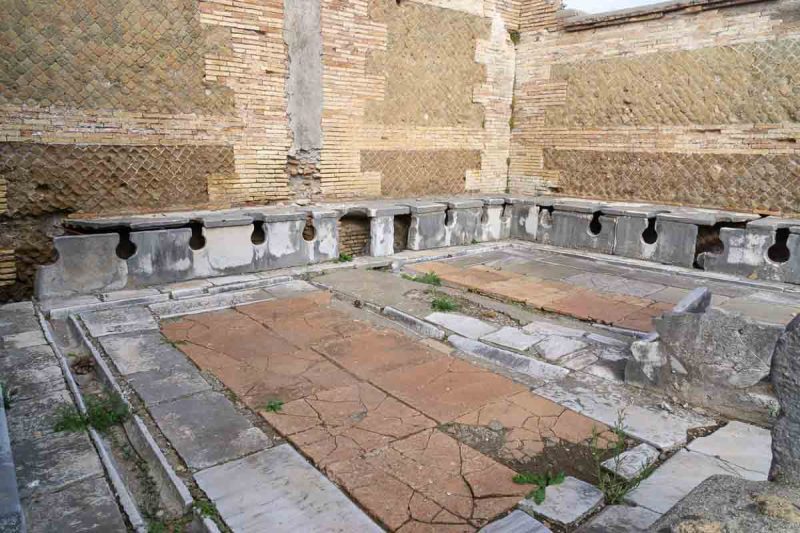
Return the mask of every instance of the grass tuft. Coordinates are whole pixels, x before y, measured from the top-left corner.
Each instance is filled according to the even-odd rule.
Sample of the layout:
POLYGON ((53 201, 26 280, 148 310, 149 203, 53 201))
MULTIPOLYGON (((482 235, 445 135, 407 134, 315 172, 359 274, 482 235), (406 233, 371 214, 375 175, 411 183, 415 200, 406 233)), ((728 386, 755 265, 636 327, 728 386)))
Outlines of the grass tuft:
POLYGON ((450 297, 442 295, 434 298, 431 303, 431 306, 435 311, 446 312, 454 311, 459 309, 458 303, 450 297))
POLYGON ((430 272, 420 275, 415 275, 403 274, 402 277, 407 280, 413 281, 434 286, 441 286, 441 279, 435 272, 430 272))
POLYGON ((563 483, 565 476, 565 472, 559 472, 554 475, 549 472, 545 474, 529 473, 524 473, 513 476, 514 483, 521 484, 527 484, 536 485, 536 489, 532 490, 526 497, 533 499, 537 505, 543 503, 546 497, 546 487, 556 485, 563 483))
POLYGON ((276 413, 281 411, 284 404, 283 400, 270 400, 264 408, 266 411, 276 413))
POLYGON ((108 395, 91 396, 86 399, 86 414, 81 414, 73 404, 61 403, 57 408, 54 430, 59 432, 63 431, 72 432, 81 431, 91 427, 99 431, 105 431, 113 426, 123 423, 129 418, 130 414, 128 406, 119 394, 115 393, 108 395))
POLYGON ((337 262, 341 263, 354 261, 353 260, 353 255, 345 253, 346 252, 341 252, 339 255, 337 262))

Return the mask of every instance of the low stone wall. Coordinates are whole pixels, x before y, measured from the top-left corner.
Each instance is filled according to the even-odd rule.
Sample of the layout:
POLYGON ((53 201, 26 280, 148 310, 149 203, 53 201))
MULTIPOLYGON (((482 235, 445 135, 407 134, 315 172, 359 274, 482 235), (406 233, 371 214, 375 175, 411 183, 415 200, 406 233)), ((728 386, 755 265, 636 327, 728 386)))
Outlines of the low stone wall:
POLYGON ((337 259, 341 251, 351 255, 389 256, 403 249, 423 250, 513 238, 563 247, 743 275, 800 284, 800 221, 732 212, 616 202, 604 203, 560 197, 544 196, 523 198, 497 197, 378 201, 298 207, 268 207, 67 221, 67 229, 80 234, 54 238, 58 258, 54 264, 39 268, 35 291, 39 298, 67 296, 312 264, 337 259), (733 238, 740 232, 759 232, 760 240, 733 238), (743 264, 762 266, 744 269, 743 264))
POLYGON ((692 292, 669 313, 654 319, 655 332, 645 339, 631 344, 632 356, 628 361, 625 373, 626 382, 640 387, 656 389, 663 393, 694 405, 706 406, 725 415, 761 424, 773 423, 777 415, 778 405, 773 395, 770 379, 771 362, 777 342, 783 331, 783 326, 758 322, 742 315, 710 307, 712 293, 704 287, 692 292))

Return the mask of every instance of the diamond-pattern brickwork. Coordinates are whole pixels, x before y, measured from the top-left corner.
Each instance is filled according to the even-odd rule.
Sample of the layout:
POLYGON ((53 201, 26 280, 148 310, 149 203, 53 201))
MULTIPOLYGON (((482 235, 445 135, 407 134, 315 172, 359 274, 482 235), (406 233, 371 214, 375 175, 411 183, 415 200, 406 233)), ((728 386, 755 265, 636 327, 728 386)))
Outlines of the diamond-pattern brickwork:
POLYGON ((0 175, 0 215, 4 214, 7 210, 7 189, 6 180, 0 175))
POLYGON ((752 210, 795 212, 800 208, 800 154, 747 154, 614 152, 608 151, 544 149, 544 167, 558 172, 560 185, 565 194, 618 200, 637 200, 752 210))
POLYGON ((67 0, 5 0, 0 20, 0 104, 75 107, 85 109, 110 109, 167 113, 190 113, 229 114, 233 112, 233 92, 222 84, 204 82, 204 56, 228 47, 229 34, 200 24, 197 0, 93 0, 78 2, 67 0))
POLYGON ((228 146, 178 146, 52 145, 25 143, 0 143, 0 173, 7 183, 8 211, 11 216, 36 216, 48 213, 76 211, 93 212, 130 209, 134 206, 141 208, 163 208, 204 203, 208 201, 208 181, 234 174, 233 148, 228 146))
POLYGON ((488 38, 490 26, 488 19, 459 11, 409 3, 398 6, 396 0, 371 0, 370 15, 373 20, 388 25, 388 41, 385 51, 374 51, 367 58, 367 75, 385 76, 385 92, 383 100, 367 102, 365 117, 367 122, 394 125, 480 127, 484 118, 483 107, 472 100, 475 87, 486 80, 485 68, 475 61, 476 40, 488 38))
POLYGON ((361 152, 362 172, 379 172, 381 176, 381 195, 389 197, 396 197, 441 194, 455 194, 465 192, 465 176, 467 171, 480 168, 481 160, 481 152, 476 150, 388 150, 384 151, 365 151, 361 152))
POLYGON ((795 78, 800 69, 800 39, 777 40, 644 55, 553 65, 552 80, 568 83, 565 105, 548 108, 546 116, 546 125, 570 127, 676 125, 744 123, 776 123, 800 121, 800 86, 795 78))

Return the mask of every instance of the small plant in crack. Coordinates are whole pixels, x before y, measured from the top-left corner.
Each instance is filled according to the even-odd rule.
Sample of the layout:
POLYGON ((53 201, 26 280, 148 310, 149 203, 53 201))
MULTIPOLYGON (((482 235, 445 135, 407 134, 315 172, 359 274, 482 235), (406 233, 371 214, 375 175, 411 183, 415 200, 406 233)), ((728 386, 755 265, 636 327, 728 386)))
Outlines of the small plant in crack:
POLYGON ((63 403, 57 407, 54 431, 65 431, 70 432, 81 431, 91 427, 99 431, 105 431, 114 426, 125 422, 130 416, 129 407, 118 393, 105 395, 91 396, 86 399, 86 414, 80 413, 74 405, 63 403))
POLYGON ((353 261, 353 255, 343 252, 342 251, 339 255, 337 262, 342 263, 349 262, 353 261))
POLYGON ((203 500, 196 500, 194 503, 194 508, 202 517, 211 518, 215 518, 219 516, 219 513, 215 505, 211 502, 203 500))
POLYGON ((268 401, 264 408, 267 412, 277 413, 281 411, 283 407, 284 403, 282 400, 276 400, 272 400, 268 401))
POLYGON ((447 312, 454 311, 459 309, 459 305, 456 301, 449 297, 445 295, 441 295, 434 297, 431 303, 432 310, 443 312, 447 312))
POLYGON ((403 274, 402 277, 407 280, 430 285, 435 286, 441 286, 441 279, 435 272, 430 272, 420 275, 415 275, 403 274))
POLYGON ((646 467, 635 477, 631 479, 626 479, 618 475, 622 462, 622 454, 626 448, 626 440, 624 418, 624 412, 620 411, 612 431, 615 440, 610 447, 601 445, 600 436, 596 428, 593 428, 590 449, 598 482, 597 486, 604 493, 606 504, 611 505, 621 503, 625 495, 636 487, 654 471, 656 465, 652 464, 646 467), (606 469, 602 464, 609 455, 613 455, 613 465, 611 469, 606 469))
POLYGON ((184 345, 188 343, 186 340, 174 340, 164 339, 164 343, 168 344, 174 348, 179 349, 179 346, 184 345))
POLYGON ((531 473, 524 473, 515 475, 513 479, 514 483, 536 485, 536 489, 533 490, 526 496, 534 501, 537 505, 543 503, 546 497, 546 487, 561 484, 565 478, 565 474, 562 470, 554 475, 549 472, 545 474, 531 473))

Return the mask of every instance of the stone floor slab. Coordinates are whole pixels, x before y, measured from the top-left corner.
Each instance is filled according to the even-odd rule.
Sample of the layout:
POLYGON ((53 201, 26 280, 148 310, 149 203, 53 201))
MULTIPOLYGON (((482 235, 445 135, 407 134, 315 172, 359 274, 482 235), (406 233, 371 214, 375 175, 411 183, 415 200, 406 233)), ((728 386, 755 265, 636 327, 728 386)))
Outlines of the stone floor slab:
POLYGON ((552 361, 558 360, 565 356, 572 354, 585 348, 588 344, 574 338, 552 335, 547 337, 535 345, 535 350, 546 359, 552 361))
POLYGON ((46 344, 47 342, 40 328, 35 330, 20 332, 6 335, 0 338, 0 345, 5 349, 20 349, 42 345, 46 344))
POLYGON ((39 330, 40 328, 34 309, 32 302, 28 301, 8 304, 0 305, 0 337, 20 332, 39 330))
POLYGON ((103 476, 96 476, 73 484, 58 492, 33 496, 23 502, 26 518, 28 533, 49 533, 60 531, 75 533, 122 533, 128 531, 114 496, 103 476))
POLYGON ((520 502, 520 508, 527 513, 563 527, 567 527, 578 522, 603 504, 604 496, 602 492, 594 486, 573 477, 567 477, 562 483, 546 487, 546 498, 540 505, 531 499, 525 499, 520 502))
POLYGON ((136 373, 144 372, 173 367, 185 362, 185 356, 166 339, 156 331, 155 332, 133 333, 106 336, 99 339, 100 344, 113 363, 119 373, 125 376, 136 373))
POLYGON ((673 449, 683 445, 687 440, 687 433, 689 429, 713 426, 714 421, 691 411, 677 408, 670 412, 658 407, 663 402, 660 398, 652 397, 618 384, 593 376, 576 372, 563 380, 551 383, 535 390, 538 394, 587 416, 611 426, 615 424, 622 413, 624 417, 625 432, 631 436, 662 450, 673 449))
POLYGON ((562 337, 579 338, 585 336, 587 332, 585 330, 563 326, 545 321, 536 321, 528 324, 522 328, 524 332, 534 335, 550 336, 554 335, 562 337))
POLYGON ((128 375, 128 381, 141 399, 149 406, 187 396, 198 392, 210 390, 210 386, 191 363, 184 361, 180 364, 128 375))
POLYGON ((627 502, 643 507, 660 514, 665 513, 698 485, 711 476, 719 474, 732 475, 756 481, 766 480, 766 475, 738 468, 721 460, 699 453, 684 450, 680 450, 662 465, 649 477, 625 497, 627 502))
POLYGON ((153 406, 150 410, 153 419, 181 457, 192 470, 203 469, 226 461, 230 461, 271 446, 271 441, 262 431, 255 427, 242 415, 238 413, 231 402, 220 393, 209 391, 153 406))
POLYGON ((122 308, 81 313, 81 319, 92 337, 99 337, 108 335, 159 329, 151 312, 145 307, 135 306, 122 308))
POLYGON ((524 387, 508 379, 455 358, 449 357, 442 357, 436 360, 411 367, 401 368, 374 378, 373 383, 440 423, 449 421, 490 401, 523 391, 524 387))
POLYGON ((481 529, 479 533, 551 533, 551 530, 543 524, 526 513, 522 511, 517 510, 510 512, 507 516, 493 522, 481 529))
POLYGON ((631 449, 623 452, 619 456, 610 458, 601 464, 604 468, 622 478, 630 481, 641 475, 644 471, 658 460, 659 456, 659 451, 648 444, 641 444, 631 449))
POLYGON ((510 327, 503 327, 497 331, 488 335, 481 337, 481 340, 519 351, 526 351, 532 346, 545 338, 540 335, 526 333, 518 328, 510 327))
POLYGON ((655 293, 664 289, 664 285, 645 282, 618 276, 592 272, 586 272, 568 278, 563 280, 574 285, 584 287, 603 292, 608 292, 643 297, 655 293))
POLYGON ((513 508, 528 488, 513 483, 513 471, 435 429, 430 429, 391 444, 360 457, 333 464, 329 470, 334 480, 341 485, 368 510, 392 530, 405 528, 461 526, 462 530, 470 530, 483 525, 495 517, 513 508))
POLYGON ((236 533, 287 532, 303 531, 348 533, 353 531, 378 533, 382 530, 375 524, 334 485, 318 472, 286 443, 238 460, 198 472, 195 477, 200 487, 214 503, 225 523, 236 533))
POLYGON ((94 447, 85 431, 74 433, 54 433, 38 439, 28 440, 23 443, 13 442, 13 452, 17 473, 20 497, 24 499, 45 493, 56 492, 73 483, 103 474, 103 469, 94 447))
POLYGON ((718 458, 737 467, 761 474, 768 475, 772 459, 771 445, 772 441, 770 430, 736 421, 732 421, 722 428, 707 436, 696 439, 687 446, 689 450, 718 458))
POLYGON ((578 529, 576 533, 644 533, 661 515, 642 507, 635 507, 623 505, 614 505, 605 508, 596 516, 584 525, 578 529))
POLYGON ((364 382, 354 385, 322 392, 285 404, 279 412, 262 411, 262 415, 269 423, 298 447, 319 466, 324 467, 331 463, 352 458, 422 430, 434 427, 435 422, 369 384, 364 382))
POLYGON ((482 337, 490 334, 498 330, 498 326, 464 315, 456 313, 447 313, 435 312, 425 317, 426 320, 449 330, 459 335, 476 340, 482 337))

